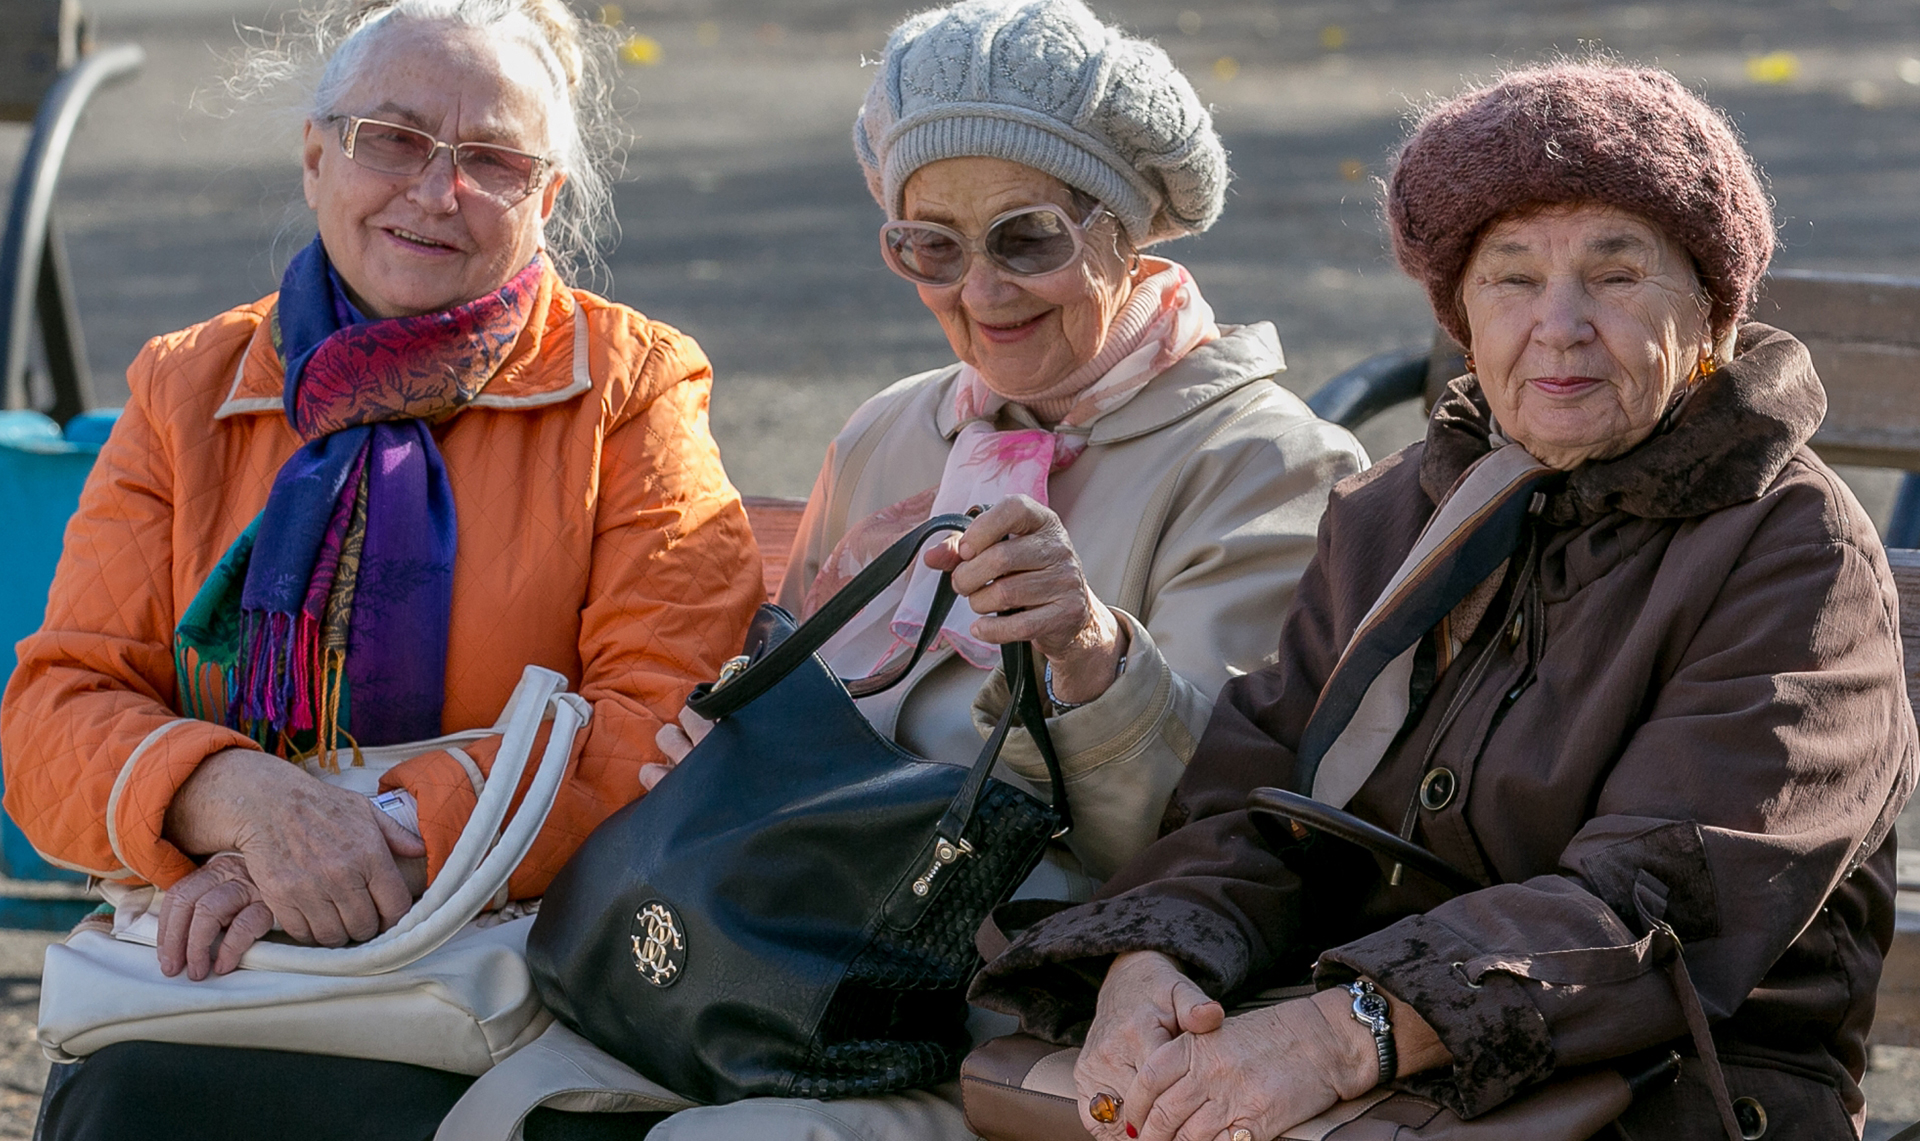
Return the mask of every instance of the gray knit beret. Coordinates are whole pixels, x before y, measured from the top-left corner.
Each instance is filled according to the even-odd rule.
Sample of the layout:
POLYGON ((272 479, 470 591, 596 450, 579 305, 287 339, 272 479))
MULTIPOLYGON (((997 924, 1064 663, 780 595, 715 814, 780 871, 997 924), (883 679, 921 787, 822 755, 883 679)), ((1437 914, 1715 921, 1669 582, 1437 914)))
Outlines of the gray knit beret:
POLYGON ((910 17, 894 30, 853 130, 855 147, 875 198, 892 218, 901 216, 904 182, 921 166, 952 157, 997 157, 1033 167, 1093 196, 1116 214, 1136 246, 1206 230, 1220 216, 1228 175, 1226 157, 1205 106, 1162 49, 1103 25, 1079 0, 970 0, 910 17))
POLYGON ((1744 316, 1776 244, 1770 204, 1754 164, 1728 120, 1664 70, 1596 62, 1562 62, 1513 71, 1492 85, 1471 90, 1428 109, 1398 155, 1388 188, 1387 213, 1397 259, 1406 272, 1424 284, 1439 322, 1463 345, 1469 336, 1456 294, 1467 263, 1486 226, 1517 208, 1531 204, 1595 202, 1646 216, 1692 256, 1711 304, 1710 325, 1718 337, 1744 316))

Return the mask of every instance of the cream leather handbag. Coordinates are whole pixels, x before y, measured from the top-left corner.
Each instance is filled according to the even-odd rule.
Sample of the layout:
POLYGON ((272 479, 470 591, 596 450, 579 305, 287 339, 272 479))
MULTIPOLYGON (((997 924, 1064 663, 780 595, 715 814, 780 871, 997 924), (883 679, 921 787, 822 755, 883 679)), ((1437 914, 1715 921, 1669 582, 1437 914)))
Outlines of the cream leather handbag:
POLYGON ((591 717, 590 707, 553 671, 529 665, 495 726, 414 743, 363 750, 364 761, 329 774, 310 762, 309 771, 330 783, 372 795, 383 772, 413 756, 444 749, 465 760, 463 747, 493 734, 503 741, 487 780, 468 762, 479 792, 476 807, 438 877, 396 925, 368 942, 342 948, 309 947, 265 939, 248 950, 235 972, 198 982, 161 975, 154 949, 161 892, 101 885, 116 910, 113 934, 87 926, 47 949, 37 1039, 49 1059, 69 1062, 113 1043, 133 1040, 264 1048, 409 1063, 477 1075, 539 1035, 551 1021, 534 994, 522 953, 532 915, 481 914, 503 903, 507 881, 530 848, 558 793, 575 737, 591 717), (509 813, 541 723, 551 718, 552 732, 519 810, 509 813))

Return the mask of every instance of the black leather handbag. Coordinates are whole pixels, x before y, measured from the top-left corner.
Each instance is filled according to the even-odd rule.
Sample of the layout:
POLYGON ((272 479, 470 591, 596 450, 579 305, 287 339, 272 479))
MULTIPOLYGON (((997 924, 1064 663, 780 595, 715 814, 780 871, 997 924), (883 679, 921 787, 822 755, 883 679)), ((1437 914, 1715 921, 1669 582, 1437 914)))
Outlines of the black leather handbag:
POLYGON ((980 965, 974 932, 1035 866, 1047 842, 1071 827, 1063 780, 1036 689, 1031 651, 1024 642, 1003 648, 1012 700, 971 768, 915 758, 878 734, 855 707, 853 696, 877 693, 905 677, 933 640, 955 597, 943 575, 918 646, 874 677, 844 683, 814 652, 906 569, 929 537, 966 528, 966 515, 941 515, 896 542, 803 625, 775 605, 761 608, 741 656, 688 700, 692 710, 716 724, 694 751, 646 796, 613 815, 589 837, 551 885, 527 942, 527 958, 537 990, 559 1020, 644 1075, 693 1100, 715 1104, 753 1096, 846 1097, 928 1086, 953 1077, 967 1048, 965 989, 980 965), (1026 726, 1051 772, 1052 805, 989 775, 1014 725, 1026 726))

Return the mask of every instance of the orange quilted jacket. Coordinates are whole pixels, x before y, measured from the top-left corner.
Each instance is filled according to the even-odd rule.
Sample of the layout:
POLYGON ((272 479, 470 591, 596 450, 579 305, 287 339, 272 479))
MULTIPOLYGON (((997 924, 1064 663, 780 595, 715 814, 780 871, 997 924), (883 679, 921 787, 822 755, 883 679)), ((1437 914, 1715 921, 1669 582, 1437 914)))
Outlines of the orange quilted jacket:
MULTIPOLYGON (((654 731, 739 645, 763 590, 758 552, 707 425, 711 367, 692 339, 616 304, 565 286, 549 274, 529 324, 504 366, 475 404, 435 430, 453 485, 459 524, 443 731, 491 726, 528 662, 560 671, 594 708, 544 832, 509 885, 514 898, 535 897, 593 827, 641 793, 636 771, 657 756, 654 731)), ((129 371, 131 399, 91 475, 66 535, 43 629, 19 645, 20 664, 0 705, 0 755, 5 759, 5 808, 50 861, 103 878, 170 885, 195 866, 161 834, 169 800, 202 759, 223 748, 251 744, 239 733, 177 714, 171 638, 180 614, 234 538, 263 507, 275 472, 300 443, 281 411, 282 370, 266 329, 271 297, 149 343, 129 371)), ((467 771, 447 752, 427 753, 391 770, 385 782, 417 797, 432 874, 442 865, 476 799, 467 771)), ((485 771, 498 739, 466 750, 485 771)))

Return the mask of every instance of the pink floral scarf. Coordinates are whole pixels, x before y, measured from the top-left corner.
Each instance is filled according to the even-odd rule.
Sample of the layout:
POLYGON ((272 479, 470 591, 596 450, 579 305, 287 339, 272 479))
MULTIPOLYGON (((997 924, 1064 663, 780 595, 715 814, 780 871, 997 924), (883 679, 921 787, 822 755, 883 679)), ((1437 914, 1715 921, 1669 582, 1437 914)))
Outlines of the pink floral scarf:
MULTIPOLYGON (((949 452, 940 482, 853 524, 828 555, 807 596, 804 609, 810 615, 891 543, 934 514, 959 512, 1021 493, 1047 505, 1049 476, 1071 465, 1087 448, 1092 427, 1102 417, 1125 405, 1153 379, 1197 348, 1221 336, 1210 308, 1187 269, 1165 259, 1147 258, 1148 275, 1137 284, 1115 320, 1098 355, 1027 405, 1046 411, 1066 409, 1052 428, 1022 427, 1001 430, 1002 412, 1015 402, 993 390, 973 366, 962 366, 955 387, 955 414, 962 425, 949 452)), ((939 575, 921 562, 822 649, 827 661, 847 677, 873 671, 920 637, 939 575), (891 644, 877 660, 839 660, 851 656, 871 656, 871 640, 861 636, 879 616, 890 615, 891 644), (863 654, 848 652, 863 644, 870 648, 863 654)), ((949 645, 973 665, 987 669, 999 660, 999 647, 974 639, 968 630, 978 616, 962 598, 944 623, 939 644, 949 645)))

